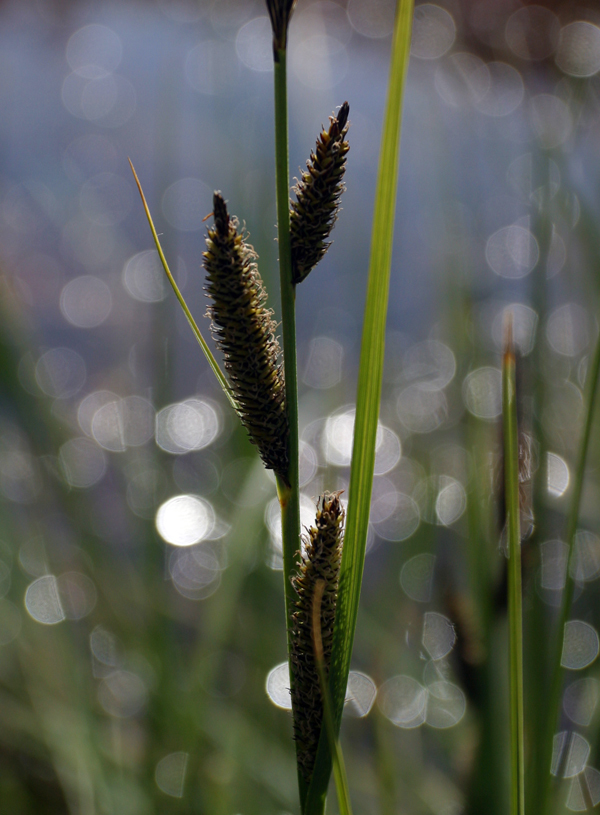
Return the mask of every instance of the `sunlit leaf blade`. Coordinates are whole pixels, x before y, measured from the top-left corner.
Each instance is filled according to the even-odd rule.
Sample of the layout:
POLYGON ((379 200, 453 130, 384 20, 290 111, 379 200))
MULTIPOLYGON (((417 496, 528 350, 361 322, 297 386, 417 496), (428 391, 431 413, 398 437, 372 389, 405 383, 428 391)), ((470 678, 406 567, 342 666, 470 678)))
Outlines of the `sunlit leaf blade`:
POLYGON ((188 307, 186 302, 178 287, 170 270, 160 243, 138 176, 130 159, 128 159, 142 202, 162 266, 196 338, 209 364, 233 408, 237 411, 238 407, 225 377, 204 338, 188 307))
MULTIPOLYGON (((344 702, 357 617, 366 546, 375 456, 375 445, 380 402, 384 355, 385 332, 393 240, 403 96, 410 51, 410 40, 413 10, 413 0, 398 0, 391 55, 390 74, 376 190, 369 273, 360 357, 355 425, 348 508, 330 677, 330 685, 335 729, 339 730, 344 702)), ((316 763, 304 810, 312 815, 323 811, 331 767, 331 758, 326 735, 322 731, 316 763)))
POLYGON ((502 396, 505 498, 506 510, 506 531, 509 557, 508 562, 509 626, 510 758, 511 774, 510 785, 511 815, 524 815, 524 716, 523 693, 523 634, 519 487, 519 451, 517 422, 516 365, 512 339, 512 321, 507 326, 506 346, 503 359, 502 376, 502 396))

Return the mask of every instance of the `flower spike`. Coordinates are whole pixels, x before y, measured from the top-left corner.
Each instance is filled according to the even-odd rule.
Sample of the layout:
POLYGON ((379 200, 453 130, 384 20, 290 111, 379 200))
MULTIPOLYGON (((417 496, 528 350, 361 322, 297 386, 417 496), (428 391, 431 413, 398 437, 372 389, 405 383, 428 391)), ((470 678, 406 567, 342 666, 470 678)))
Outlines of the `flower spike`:
POLYGON ((330 117, 329 131, 323 129, 303 173, 294 190, 297 200, 291 203, 290 224, 292 251, 292 276, 294 284, 301 282, 322 258, 331 244, 327 240, 337 218, 340 197, 344 190, 343 178, 349 145, 347 140, 349 104, 345 101, 337 114, 330 117))
POLYGON ((207 312, 212 318, 211 330, 214 338, 224 355, 224 363, 239 410, 241 419, 267 468, 272 469, 286 481, 288 471, 288 445, 289 429, 286 409, 283 371, 279 361, 280 347, 275 333, 277 326, 273 318, 273 312, 264 306, 267 295, 256 264, 256 254, 238 228, 237 219, 229 217, 226 204, 220 192, 215 192, 213 199, 214 226, 208 230, 207 249, 203 255, 207 278, 206 291, 212 303, 207 312))

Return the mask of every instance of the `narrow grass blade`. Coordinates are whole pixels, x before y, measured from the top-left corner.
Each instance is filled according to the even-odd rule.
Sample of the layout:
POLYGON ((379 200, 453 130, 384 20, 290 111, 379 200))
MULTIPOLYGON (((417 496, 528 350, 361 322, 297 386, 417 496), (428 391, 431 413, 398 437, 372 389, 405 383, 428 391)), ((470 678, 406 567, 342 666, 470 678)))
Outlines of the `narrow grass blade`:
POLYGON ((232 394, 226 379, 204 338, 188 307, 186 302, 181 293, 170 270, 161 246, 138 176, 130 159, 128 159, 142 202, 152 234, 163 268, 196 338, 202 349, 209 364, 233 408, 238 412, 238 406, 232 394))
POLYGON ((539 769, 541 788, 540 804, 540 814, 550 812, 550 797, 551 783, 550 768, 554 735, 557 727, 561 704, 561 695, 563 680, 563 668, 561 664, 565 626, 568 621, 572 604, 575 584, 572 566, 574 550, 574 544, 580 509, 585 472, 597 397, 598 381, 600 374, 600 337, 599 335, 589 366, 586 382, 585 415, 574 478, 573 494, 567 524, 567 542, 569 549, 564 589, 556 633, 555 647, 551 664, 552 677, 548 702, 547 729, 542 747, 541 762, 539 769))
POLYGON ((502 390, 505 498, 506 510, 506 530, 509 556, 508 565, 510 711, 510 807, 511 815, 524 815, 524 722, 523 699, 523 634, 519 483, 519 449, 517 419, 516 368, 512 337, 512 321, 507 324, 507 335, 502 370, 502 390))
POLYGON ((339 805, 340 815, 352 815, 352 812, 344 760, 339 740, 336 733, 331 706, 331 699, 324 666, 323 647, 322 642, 320 621, 321 617, 321 604, 325 587, 325 580, 318 580, 313 599, 312 620, 314 651, 322 695, 324 719, 329 746, 333 759, 333 771, 339 805))
MULTIPOLYGON (((394 227, 403 96, 409 58, 413 5, 412 0, 398 0, 391 56, 390 73, 377 183, 367 293, 362 337, 348 509, 329 684, 331 693, 335 732, 339 731, 353 646, 364 563, 374 469, 376 436, 380 402, 384 355, 385 333, 394 227)), ((316 763, 304 811, 306 815, 315 815, 323 811, 331 767, 331 758, 326 735, 322 733, 316 763)))

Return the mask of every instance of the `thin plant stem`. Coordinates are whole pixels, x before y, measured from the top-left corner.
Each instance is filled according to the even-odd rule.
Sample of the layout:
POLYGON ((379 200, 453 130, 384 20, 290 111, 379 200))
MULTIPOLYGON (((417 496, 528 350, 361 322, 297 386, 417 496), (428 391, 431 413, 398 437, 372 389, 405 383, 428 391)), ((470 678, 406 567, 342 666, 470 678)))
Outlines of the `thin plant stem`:
MULTIPOLYGON (((361 346, 347 520, 340 577, 329 682, 336 734, 340 726, 356 626, 365 555, 374 471, 376 437, 382 385, 386 322, 392 254, 404 90, 409 61, 413 8, 413 0, 397 0, 389 79, 377 181, 369 270, 361 346)), ((322 733, 304 812, 308 815, 318 815, 323 812, 332 763, 326 735, 322 733)))
POLYGON ((333 770, 340 811, 340 815, 352 815, 352 811, 344 760, 340 743, 336 733, 331 706, 331 700, 325 671, 321 629, 321 605, 324 591, 326 584, 324 580, 319 580, 316 585, 313 597, 312 620, 313 639, 315 660, 319 677, 326 731, 333 760, 333 770))
POLYGON ((519 455, 517 422, 516 367, 512 339, 512 322, 509 322, 503 364, 503 394, 504 478, 505 482, 506 530, 508 541, 509 646, 510 702, 510 762, 511 768, 510 791, 510 815, 524 815, 524 784, 525 778, 524 763, 523 645, 522 590, 520 527, 519 477, 519 455))
POLYGON ((237 403, 232 393, 226 378, 207 344, 184 299, 171 272, 161 246, 138 176, 130 159, 128 159, 142 202, 160 260, 166 275, 197 340, 202 349, 209 364, 233 408, 239 412, 237 403))
POLYGON ((574 476, 574 485, 567 526, 567 538, 568 550, 567 565, 553 656, 551 664, 552 676, 548 706, 547 729, 542 747, 542 770, 544 770, 542 792, 543 813, 550 812, 550 768, 553 740, 558 721, 563 677, 562 656, 565 626, 568 621, 572 605, 575 583, 573 575, 574 543, 579 517, 585 472, 597 395, 597 386, 600 373, 600 336, 599 334, 591 361, 586 384, 586 410, 574 476))
MULTIPOLYGON (((278 492, 282 514, 283 570, 286 610, 286 624, 288 639, 288 656, 291 652, 291 621, 295 600, 291 577, 296 572, 300 542, 299 467, 298 409, 296 341, 295 289, 292 280, 292 266, 289 206, 289 175, 286 52, 283 48, 274 52, 275 155, 276 159, 276 188, 281 301, 282 311, 282 331, 286 400, 289 425, 289 467, 287 481, 278 478, 278 492)), ((304 802, 306 786, 299 771, 300 799, 304 802)), ((294 683, 293 671, 290 666, 290 683, 294 683)))

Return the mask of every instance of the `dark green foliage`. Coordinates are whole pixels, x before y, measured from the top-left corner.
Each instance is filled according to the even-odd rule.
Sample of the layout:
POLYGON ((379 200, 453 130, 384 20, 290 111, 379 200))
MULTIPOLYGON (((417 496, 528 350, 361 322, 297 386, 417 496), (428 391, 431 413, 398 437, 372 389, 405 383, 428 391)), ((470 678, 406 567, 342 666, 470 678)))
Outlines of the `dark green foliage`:
POLYGON ((264 306, 267 295, 256 265, 256 254, 238 228, 237 220, 229 217, 225 202, 219 192, 214 192, 214 228, 208 230, 207 249, 203 256, 207 279, 206 291, 213 303, 208 312, 213 321, 211 328, 214 338, 223 352, 232 390, 239 407, 241 419, 267 468, 272 469, 286 480, 288 469, 288 429, 283 371, 279 362, 280 348, 275 332, 277 325, 273 318, 273 312, 264 306))
POLYGON ((326 493, 318 500, 315 526, 311 527, 304 542, 306 547, 298 575, 291 581, 298 596, 292 624, 292 634, 293 640, 291 658, 295 680, 292 690, 292 698, 294 714, 294 729, 298 762, 304 778, 308 785, 313 770, 323 717, 323 706, 312 635, 312 621, 313 599, 317 582, 324 581, 325 587, 321 605, 321 630, 325 671, 328 676, 332 645, 342 547, 342 533, 344 514, 339 498, 340 493, 331 494, 326 493))
POLYGON ((291 203, 290 223, 292 250, 292 268, 293 282, 297 284, 303 280, 323 257, 330 245, 327 240, 337 217, 340 197, 344 190, 343 179, 349 145, 347 140, 349 104, 345 101, 336 116, 330 117, 330 128, 322 131, 301 178, 294 189, 298 200, 291 203))

